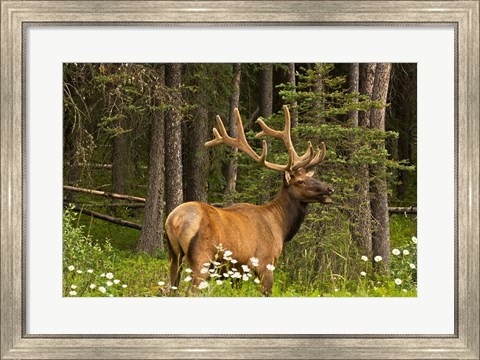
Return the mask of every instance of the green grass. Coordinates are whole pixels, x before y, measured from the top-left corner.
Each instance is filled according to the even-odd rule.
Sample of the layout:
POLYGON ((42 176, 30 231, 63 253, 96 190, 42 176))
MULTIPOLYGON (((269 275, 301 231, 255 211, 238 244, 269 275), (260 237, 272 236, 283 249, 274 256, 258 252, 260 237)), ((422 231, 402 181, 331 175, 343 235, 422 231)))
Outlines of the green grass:
MULTIPOLYGON (((377 275, 372 269, 371 261, 365 262, 348 238, 348 230, 338 232, 315 248, 310 244, 315 243, 307 224, 286 249, 275 270, 275 280, 272 292, 272 296, 293 297, 396 297, 416 296, 416 246, 412 241, 412 236, 416 236, 416 218, 393 214, 390 219, 391 239, 391 249, 399 249, 399 256, 391 254, 391 273, 384 276, 377 275), (395 283, 395 279, 402 279, 401 285, 395 283), (315 264, 318 259, 322 259, 321 264, 315 264), (403 254, 404 249, 408 251, 408 255, 403 254), (304 249, 300 255, 298 249, 304 249), (322 257, 318 257, 320 249, 322 257)), ((166 251, 157 257, 135 253, 135 247, 140 235, 140 231, 120 226, 87 216, 67 211, 64 230, 64 295, 68 297, 73 290, 77 296, 123 296, 134 297, 157 296, 185 296, 190 283, 182 280, 178 290, 172 291, 169 286, 168 263, 166 251), (105 293, 98 291, 99 287, 106 288, 105 293), (90 284, 95 284, 95 289, 90 289, 90 284), (108 274, 113 278, 107 279, 104 274, 108 274), (68 270, 72 265, 75 270, 68 270)), ((221 285, 217 284, 218 277, 211 279, 206 288, 195 293, 195 296, 247 297, 252 296, 262 296, 260 284, 255 284, 253 276, 247 281, 239 281, 240 286, 230 285, 230 279, 223 279, 221 285)), ((188 278, 188 273, 184 272, 181 279, 188 278)))

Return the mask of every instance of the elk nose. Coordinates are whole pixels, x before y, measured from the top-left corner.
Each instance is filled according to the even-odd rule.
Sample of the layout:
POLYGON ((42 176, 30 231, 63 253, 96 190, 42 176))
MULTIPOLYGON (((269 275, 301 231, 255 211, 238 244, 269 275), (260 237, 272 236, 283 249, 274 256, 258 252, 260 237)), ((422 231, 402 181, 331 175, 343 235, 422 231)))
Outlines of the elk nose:
POLYGON ((334 190, 332 187, 327 187, 327 192, 328 190, 329 194, 331 194, 335 191, 334 190))

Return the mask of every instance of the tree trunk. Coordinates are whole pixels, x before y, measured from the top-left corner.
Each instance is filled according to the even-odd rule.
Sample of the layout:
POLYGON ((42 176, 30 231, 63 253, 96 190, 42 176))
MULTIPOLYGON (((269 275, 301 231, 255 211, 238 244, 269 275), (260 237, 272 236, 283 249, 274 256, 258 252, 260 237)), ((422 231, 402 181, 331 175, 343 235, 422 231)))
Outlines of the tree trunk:
MULTIPOLYGON (((348 77, 349 81, 350 93, 358 93, 359 91, 359 63, 352 63, 349 67, 349 75, 348 77)), ((358 125, 358 110, 354 110, 349 113, 349 119, 352 125, 352 126, 357 127, 358 125)))
MULTIPOLYGON (((371 166, 371 173, 372 177, 371 188, 371 209, 373 218, 375 222, 372 237, 372 242, 373 256, 382 256, 382 261, 375 264, 384 271, 388 269, 390 246, 389 219, 386 174, 386 169, 385 164, 376 164, 371 166)), ((372 97, 375 100, 382 100, 386 102, 390 77, 391 67, 391 63, 382 63, 377 65, 375 73, 375 79, 372 97)), ((380 109, 372 109, 371 114, 371 128, 385 131, 385 108, 380 109)), ((385 150, 385 143, 380 147, 385 150)))
POLYGON ((126 134, 123 132, 124 128, 124 121, 123 116, 117 122, 116 126, 118 133, 113 137, 112 148, 112 192, 117 193, 123 194, 126 192, 125 187, 126 155, 126 134))
MULTIPOLYGON (((68 177, 68 185, 77 186, 80 179, 80 149, 82 145, 81 135, 81 129, 74 129, 71 134, 69 134, 72 138, 72 145, 70 149, 70 167, 68 177)), ((75 194, 71 191, 67 191, 66 198, 66 203, 71 203, 75 202, 75 194)))
MULTIPOLYGON (((239 107, 240 90, 241 70, 241 64, 234 64, 234 73, 232 85, 233 90, 230 105, 229 130, 230 136, 235 137, 237 136, 237 130, 235 118, 234 113, 234 109, 239 107)), ((239 149, 235 148, 231 150, 232 154, 228 164, 227 177, 227 182, 225 190, 225 195, 230 195, 234 193, 236 189, 236 185, 238 168, 237 158, 238 150, 239 149)))
MULTIPOLYGON (((293 101, 290 105, 291 121, 291 128, 295 128, 298 124, 298 116, 297 101, 293 101)), ((288 82, 290 82, 295 88, 296 84, 296 72, 295 63, 289 63, 288 66, 288 82)))
MULTIPOLYGON (((359 93, 367 95, 371 97, 372 95, 373 88, 375 76, 376 63, 367 63, 365 64, 361 64, 359 69, 360 73, 360 78, 361 80, 359 86, 359 93)), ((359 126, 370 127, 370 116, 371 110, 367 110, 359 113, 359 119, 358 117, 359 126)))
MULTIPOLYGON (((152 113, 152 125, 150 137, 149 165, 148 172, 148 184, 144 219, 141 236, 137 247, 137 251, 146 253, 153 255, 164 249, 163 238, 164 208, 165 173, 164 169, 165 155, 165 135, 164 112, 156 108, 159 104, 159 100, 155 97, 152 101, 154 106, 152 113)), ((158 70, 158 73, 155 80, 157 84, 162 85, 165 83, 165 67, 161 66, 158 70)))
POLYGON ((260 73, 260 116, 267 118, 271 116, 273 112, 273 64, 263 64, 260 73))
POLYGON ((166 213, 168 214, 179 205, 183 202, 182 166, 181 117, 180 109, 181 103, 181 64, 167 64, 165 71, 165 82, 170 92, 170 100, 169 107, 165 114, 165 162, 166 184, 166 213))
MULTIPOLYGON (((372 241, 371 216, 369 186, 369 169, 368 164, 362 164, 357 170, 358 182, 354 188, 355 195, 351 202, 350 226, 350 230, 353 242, 357 244, 362 250, 364 254, 370 258, 372 253, 372 241)), ((360 67, 351 66, 350 71, 350 77, 351 91, 357 91, 365 95, 371 96, 373 87, 374 74, 371 70, 376 64, 362 64, 360 67)), ((370 122, 369 113, 360 113, 356 112, 353 116, 352 123, 357 126, 368 127, 370 122)))

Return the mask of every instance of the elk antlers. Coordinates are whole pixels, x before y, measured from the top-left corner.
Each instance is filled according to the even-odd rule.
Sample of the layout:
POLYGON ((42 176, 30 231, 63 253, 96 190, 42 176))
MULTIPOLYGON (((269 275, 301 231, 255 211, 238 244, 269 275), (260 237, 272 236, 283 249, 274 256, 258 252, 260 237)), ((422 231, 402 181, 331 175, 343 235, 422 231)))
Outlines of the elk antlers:
POLYGON ((262 152, 260 156, 254 151, 248 143, 245 136, 243 125, 239 111, 236 107, 234 112, 238 135, 235 139, 228 135, 220 116, 216 116, 217 125, 219 130, 213 128, 214 139, 207 142, 205 146, 210 147, 221 143, 240 149, 261 165, 269 169, 279 171, 293 171, 302 167, 306 169, 313 167, 322 161, 326 154, 326 148, 324 142, 321 143, 322 149, 318 148, 314 156, 313 146, 309 140, 308 144, 308 148, 305 154, 301 156, 298 155, 292 143, 290 130, 291 126, 291 121, 288 107, 284 104, 283 108, 285 113, 285 126, 283 131, 274 130, 267 126, 262 119, 258 119, 257 122, 263 130, 255 136, 260 137, 267 135, 276 138, 282 139, 288 151, 289 157, 288 163, 284 165, 277 164, 266 161, 267 151, 267 142, 263 139, 262 148, 262 152))

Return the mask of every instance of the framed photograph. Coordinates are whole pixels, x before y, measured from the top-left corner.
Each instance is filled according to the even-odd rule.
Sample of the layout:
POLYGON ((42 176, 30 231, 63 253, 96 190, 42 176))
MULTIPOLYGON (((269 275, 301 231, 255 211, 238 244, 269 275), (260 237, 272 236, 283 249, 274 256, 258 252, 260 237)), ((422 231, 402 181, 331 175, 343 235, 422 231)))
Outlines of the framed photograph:
MULTIPOLYGON (((114 358, 446 358, 479 359, 479 320, 479 124, 479 1, 203 1, 97 2, 71 1, 1 1, 1 228, 1 359, 52 358, 99 359, 114 358), (297 110, 307 119, 311 103, 309 77, 320 74, 344 106, 332 108, 332 117, 348 118, 353 109, 370 107, 365 99, 341 90, 348 71, 369 64, 389 64, 407 80, 398 84, 394 92, 403 99, 415 93, 408 116, 401 105, 391 103, 390 111, 403 128, 414 125, 417 218, 408 237, 411 247, 389 248, 386 256, 401 257, 408 271, 391 279, 388 292, 383 293, 381 279, 360 293, 334 284, 343 277, 324 264, 322 269, 331 274, 331 286, 300 293, 279 285, 286 282, 280 272, 273 289, 268 276, 258 270, 263 260, 248 256, 238 275, 253 285, 239 298, 209 289, 211 297, 190 296, 171 286, 169 279, 159 278, 154 263, 124 260, 122 275, 79 265, 73 259, 92 257, 97 264, 107 264, 105 248, 96 255, 85 255, 82 245, 89 240, 72 227, 68 245, 65 235, 78 212, 85 213, 86 196, 72 205, 73 192, 91 192, 87 182, 75 182, 74 167, 109 167, 98 154, 115 152, 113 143, 123 133, 122 118, 107 109, 124 107, 132 120, 170 110, 157 102, 138 105, 146 85, 154 98, 175 98, 173 79, 166 79, 179 65, 190 78, 182 91, 198 101, 202 95, 220 103, 230 89, 221 88, 222 75, 233 76, 240 68, 248 77, 274 67, 278 78, 293 73, 293 81, 282 80, 281 94, 290 107, 269 118, 276 129, 296 118, 297 110), (81 134, 82 153, 69 138, 80 122, 91 121, 81 134), (132 283, 148 271, 157 284, 140 287, 132 283), (89 275, 88 284, 76 282, 89 275), (334 69, 324 64, 339 64, 334 69)), ((335 156, 335 141, 340 141, 334 123, 328 123, 320 137, 309 138, 320 148, 312 151, 307 168, 325 155, 335 156)), ((340 156, 322 168, 329 182, 318 186, 317 202, 328 203, 335 187, 344 195, 346 187, 329 172, 329 164, 339 172, 340 156)), ((113 200, 108 206, 115 215, 106 220, 133 227, 141 225, 118 219, 145 199, 130 196, 128 208, 113 200)), ((382 261, 378 252, 356 254, 358 281, 382 261)), ((153 139, 144 140, 150 130, 139 120, 139 131, 129 128, 140 141, 128 144, 139 153, 151 151, 153 139)), ((209 284, 195 280, 203 270, 215 274, 216 264, 204 265, 183 275, 182 282, 193 283, 199 292, 209 284)), ((130 177, 130 188, 149 186, 147 166, 137 159, 140 170, 130 177)), ((97 193, 117 200, 123 185, 101 188, 97 171, 95 187, 97 193)), ((250 124, 256 110, 243 104, 232 117, 250 124)), ((210 146, 226 141, 220 121, 210 137, 210 146)), ((240 248, 219 250, 220 257, 230 263, 240 248)), ((386 109, 381 97, 372 96, 371 109, 386 109)), ((260 141, 253 155, 244 144, 238 147, 254 159, 263 150, 260 141)), ((122 246, 124 236, 115 230, 109 236, 122 246)), ((167 233, 174 238, 175 220, 167 220, 167 233)), ((275 256, 264 272, 280 270, 275 256)), ((188 117, 205 116, 185 104, 188 117)), ((270 169, 285 171, 282 157, 270 169)), ((236 271, 212 280, 220 285, 236 271)), ((289 173, 283 181, 289 185, 298 174, 289 173)), ((243 85, 242 92, 258 91, 256 83, 250 87, 243 85)), ((164 177, 175 178, 175 169, 167 168, 164 177)), ((275 145, 269 144, 269 161, 274 158, 275 145)), ((262 123, 264 133, 278 134, 262 123)), ((210 108, 208 115, 215 115, 220 105, 210 108)), ((290 253, 309 252, 300 246, 290 253)), ((284 263, 298 261, 295 257, 283 258, 284 263)), ((292 164, 307 159, 293 156, 292 164)), ((248 142, 255 134, 246 131, 248 142)), ((325 119, 331 114, 322 107, 325 119)), ((100 216, 94 208, 89 215, 100 216)), ((91 230, 93 220, 84 224, 91 230)), ((233 248, 238 240, 227 243, 233 248)))

